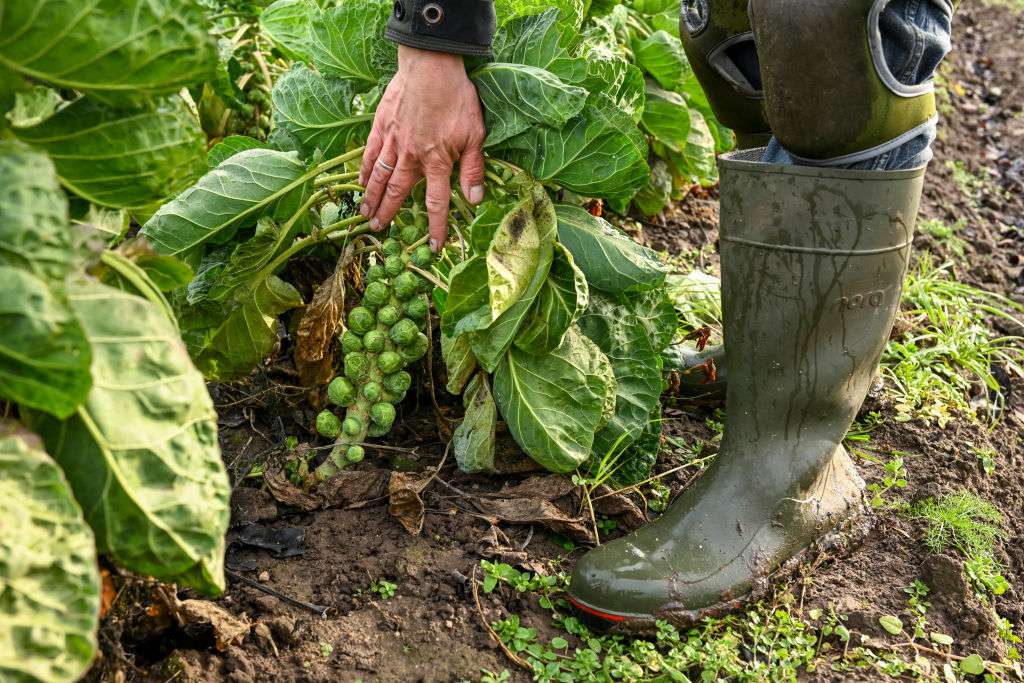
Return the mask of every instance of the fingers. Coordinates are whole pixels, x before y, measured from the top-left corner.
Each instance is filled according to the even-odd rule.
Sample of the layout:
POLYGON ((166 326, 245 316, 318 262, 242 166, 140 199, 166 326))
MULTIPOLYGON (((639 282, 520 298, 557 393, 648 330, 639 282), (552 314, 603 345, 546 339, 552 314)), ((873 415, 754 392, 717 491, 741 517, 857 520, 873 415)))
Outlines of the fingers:
POLYGON ((426 177, 426 189, 425 204, 428 214, 430 242, 430 247, 435 253, 439 251, 447 240, 448 230, 448 215, 450 203, 450 187, 451 167, 445 168, 439 164, 429 170, 426 177))
POLYGON ((359 184, 365 187, 374 165, 378 158, 384 143, 384 137, 375 121, 365 148, 359 178, 359 184))
POLYGON ((467 148, 463 154, 459 163, 460 169, 460 184, 463 195, 471 204, 476 205, 480 204, 484 198, 485 163, 482 148, 478 146, 472 146, 467 148))
POLYGON ((389 225, 402 206, 421 176, 418 167, 410 163, 407 159, 403 159, 398 165, 391 177, 383 193, 380 203, 371 219, 371 228, 378 232, 389 225))
POLYGON ((390 140, 384 147, 382 151, 369 171, 368 179, 365 185, 366 190, 360 212, 365 217, 371 219, 371 227, 375 230, 379 230, 380 226, 373 226, 372 220, 375 216, 386 189, 394 172, 397 161, 397 154, 390 140))

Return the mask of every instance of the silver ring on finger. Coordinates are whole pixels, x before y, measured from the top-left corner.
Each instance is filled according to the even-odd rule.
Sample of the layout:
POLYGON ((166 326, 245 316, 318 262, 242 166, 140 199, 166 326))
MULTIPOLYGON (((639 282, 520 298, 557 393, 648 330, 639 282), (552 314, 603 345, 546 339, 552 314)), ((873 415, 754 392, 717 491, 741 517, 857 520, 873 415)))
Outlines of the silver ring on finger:
POLYGON ((379 158, 376 162, 377 166, 378 165, 386 171, 390 173, 394 171, 395 167, 387 163, 380 159, 379 158))

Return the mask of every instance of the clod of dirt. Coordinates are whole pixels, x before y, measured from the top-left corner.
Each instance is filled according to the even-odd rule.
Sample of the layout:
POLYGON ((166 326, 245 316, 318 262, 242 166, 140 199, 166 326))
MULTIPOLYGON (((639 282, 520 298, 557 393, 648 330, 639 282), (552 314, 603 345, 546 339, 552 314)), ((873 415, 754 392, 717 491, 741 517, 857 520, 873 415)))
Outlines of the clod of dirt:
POLYGON ((948 555, 941 554, 929 556, 922 565, 922 573, 925 583, 929 586, 936 598, 945 599, 954 604, 962 604, 968 600, 971 593, 963 566, 961 561, 948 555))
POLYGON ((277 504, 273 497, 267 492, 261 489, 245 487, 239 487, 232 493, 231 504, 231 528, 248 526, 257 522, 275 520, 278 515, 277 504))

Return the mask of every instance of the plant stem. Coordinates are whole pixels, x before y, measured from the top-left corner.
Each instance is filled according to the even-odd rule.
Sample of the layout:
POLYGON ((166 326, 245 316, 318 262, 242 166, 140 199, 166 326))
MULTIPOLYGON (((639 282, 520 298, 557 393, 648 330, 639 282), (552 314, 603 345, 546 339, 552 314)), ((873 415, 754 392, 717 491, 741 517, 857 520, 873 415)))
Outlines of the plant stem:
POLYGON ((416 273, 447 293, 449 291, 447 286, 431 273, 429 273, 411 263, 406 266, 409 270, 416 273))
POLYGON ((343 182, 359 178, 359 171, 330 175, 320 178, 315 181, 315 186, 319 188, 337 182, 343 182))
POLYGON ((273 260, 266 268, 266 272, 272 273, 282 266, 295 255, 309 247, 331 240, 337 239, 341 237, 352 237, 365 232, 368 228, 350 231, 343 234, 334 234, 343 228, 351 226, 356 226, 368 222, 364 216, 356 216, 338 222, 322 230, 315 236, 311 236, 297 241, 273 260))

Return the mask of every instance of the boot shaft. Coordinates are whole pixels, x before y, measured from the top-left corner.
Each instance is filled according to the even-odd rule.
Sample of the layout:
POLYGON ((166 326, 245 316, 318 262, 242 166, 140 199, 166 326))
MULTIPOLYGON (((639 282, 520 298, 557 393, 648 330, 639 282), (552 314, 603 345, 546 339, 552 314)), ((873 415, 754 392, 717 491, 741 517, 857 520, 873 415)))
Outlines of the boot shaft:
POLYGON ((863 402, 898 311, 903 279, 906 273, 925 168, 906 171, 864 171, 765 164, 752 160, 760 157, 759 149, 727 155, 721 159, 721 240, 723 308, 730 387, 727 398, 727 427, 723 447, 732 452, 767 449, 784 462, 768 469, 784 477, 797 471, 803 488, 808 487, 845 433, 863 402))

